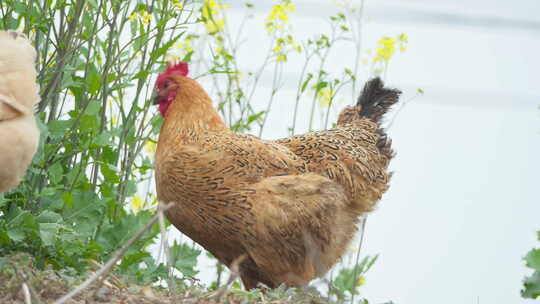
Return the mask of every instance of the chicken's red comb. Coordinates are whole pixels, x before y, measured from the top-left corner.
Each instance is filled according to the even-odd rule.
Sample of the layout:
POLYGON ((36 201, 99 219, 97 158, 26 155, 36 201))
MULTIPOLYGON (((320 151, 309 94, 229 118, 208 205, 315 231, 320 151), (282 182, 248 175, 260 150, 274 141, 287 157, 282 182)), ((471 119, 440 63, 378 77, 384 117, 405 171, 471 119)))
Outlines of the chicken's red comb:
POLYGON ((168 62, 166 70, 157 77, 156 82, 156 87, 160 87, 164 80, 169 76, 174 74, 179 75, 186 76, 188 73, 188 64, 185 62, 180 62, 176 63, 172 62, 168 62))
POLYGON ((164 73, 167 74, 178 74, 183 76, 187 75, 189 71, 187 62, 177 62, 179 63, 172 62, 168 62, 167 64, 167 68, 164 73))

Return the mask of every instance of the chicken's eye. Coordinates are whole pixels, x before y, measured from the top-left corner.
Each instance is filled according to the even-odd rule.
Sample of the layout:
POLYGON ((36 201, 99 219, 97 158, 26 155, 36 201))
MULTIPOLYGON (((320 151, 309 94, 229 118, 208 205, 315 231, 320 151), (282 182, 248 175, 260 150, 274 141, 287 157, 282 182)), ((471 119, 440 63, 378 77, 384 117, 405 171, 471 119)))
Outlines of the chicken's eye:
POLYGON ((163 85, 164 90, 165 89, 169 86, 169 82, 165 82, 163 85))

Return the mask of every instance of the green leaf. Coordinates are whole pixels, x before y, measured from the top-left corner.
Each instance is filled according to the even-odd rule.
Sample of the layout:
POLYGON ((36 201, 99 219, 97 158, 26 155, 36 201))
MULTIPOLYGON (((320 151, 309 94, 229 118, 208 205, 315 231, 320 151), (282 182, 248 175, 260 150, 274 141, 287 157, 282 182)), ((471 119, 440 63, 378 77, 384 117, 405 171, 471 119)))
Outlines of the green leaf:
POLYGON ((7 205, 8 200, 6 199, 2 193, 0 193, 0 208, 2 208, 6 205, 7 205))
POLYGON ((535 271, 530 277, 525 278, 524 283, 524 288, 521 292, 521 296, 524 298, 528 298, 535 299, 539 297, 540 295, 540 273, 539 271, 535 271))
POLYGON ((526 264, 526 266, 533 269, 537 271, 540 271, 540 249, 532 249, 527 255, 525 258, 526 264))
POLYGON ((152 53, 150 57, 153 61, 159 58, 166 53, 169 49, 185 32, 181 32, 180 34, 176 36, 172 39, 164 44, 164 45, 160 47, 152 53))
POLYGON ((201 251, 192 248, 186 244, 178 244, 175 240, 174 245, 170 247, 170 253, 172 262, 176 269, 180 271, 184 276, 193 277, 199 272, 194 269, 197 264, 197 259, 201 252, 201 251))
POLYGON ((316 91, 320 91, 322 89, 327 87, 328 86, 328 82, 324 81, 321 81, 317 83, 314 87, 314 88, 316 91))
POLYGON ((91 133, 98 130, 99 126, 99 124, 96 116, 86 115, 82 115, 81 119, 80 120, 80 130, 84 133, 91 133))
POLYGON ((90 191, 74 190, 72 193, 73 199, 72 206, 64 206, 64 218, 71 224, 75 225, 77 233, 83 237, 89 237, 94 231, 101 218, 101 214, 103 213, 104 205, 96 194, 90 191))
POLYGON ((103 132, 94 139, 93 144, 92 146, 99 147, 105 147, 111 144, 111 139, 110 141, 111 135, 107 132, 103 132))
POLYGON ((124 183, 126 183, 125 186, 126 187, 125 192, 125 196, 129 197, 134 195, 137 191, 137 182, 134 180, 129 180, 124 183))
POLYGON ((51 138, 58 138, 63 137, 65 133, 69 130, 73 123, 73 121, 71 120, 53 120, 55 121, 51 121, 48 125, 48 130, 50 134, 51 138))
POLYGON ((262 117, 266 112, 267 111, 262 111, 260 112, 249 116, 247 120, 247 125, 249 125, 255 121, 260 120, 262 117))
POLYGON ((45 197, 54 195, 56 193, 56 189, 51 187, 46 187, 42 189, 42 191, 38 194, 42 197, 45 197))
POLYGON ((116 171, 117 171, 116 167, 110 164, 106 163, 102 163, 100 166, 101 172, 106 182, 116 184, 120 182, 120 179, 116 171))
POLYGON ((97 100, 92 100, 90 101, 89 101, 88 105, 83 113, 90 116, 95 116, 99 114, 101 107, 101 105, 99 101, 97 100))
POLYGON ((99 89, 100 87, 100 83, 101 77, 94 63, 88 63, 87 66, 88 67, 87 74, 85 78, 88 89, 88 93, 95 95, 99 89))
POLYGON ((36 222, 35 218, 29 211, 23 210, 18 207, 14 207, 9 212, 6 217, 6 226, 7 234, 12 241, 16 242, 20 242, 24 240, 27 236, 37 236, 38 226, 36 222))
POLYGON ((55 212, 47 210, 44 210, 41 214, 36 217, 36 221, 39 223, 57 223, 61 221, 62 220, 62 216, 59 214, 55 212))
POLYGON ((119 267, 125 270, 129 267, 134 265, 138 266, 139 263, 143 262, 143 260, 151 256, 148 252, 144 251, 140 251, 135 253, 127 254, 125 255, 120 264, 119 267))
POLYGON ((56 237, 61 226, 62 225, 60 225, 56 223, 41 223, 39 224, 39 228, 40 236, 42 241, 45 246, 52 246, 56 237))
POLYGON ((62 178, 63 174, 63 169, 62 165, 58 162, 56 162, 49 166, 47 170, 51 184, 59 184, 62 178))
POLYGON ((304 92, 307 86, 313 77, 313 74, 312 73, 308 73, 305 80, 302 84, 301 89, 301 90, 299 91, 304 92))
POLYGON ((194 52, 193 51, 189 51, 182 59, 181 61, 186 62, 191 62, 191 58, 194 52))
POLYGON ((141 70, 136 74, 133 76, 132 76, 131 80, 141 79, 145 79, 150 75, 150 71, 146 70, 141 70))
POLYGON ((64 206, 72 206, 73 204, 73 196, 72 194, 68 192, 65 192, 61 194, 61 198, 63 201, 64 206))
POLYGON ((9 245, 11 243, 11 239, 6 231, 0 229, 0 245, 9 245))
POLYGON ((10 239, 15 242, 20 242, 24 240, 25 236, 24 230, 18 229, 7 230, 7 234, 10 239))
MULTIPOLYGON (((99 245, 109 251, 114 250, 118 248, 136 233, 144 227, 153 216, 152 212, 146 211, 141 211, 136 214, 127 214, 123 216, 118 220, 111 224, 103 228, 97 239, 99 245)), ((127 253, 139 252, 144 245, 152 240, 159 232, 159 225, 155 224, 134 246, 133 245, 127 253)))
POLYGON ((379 256, 378 254, 376 255, 372 258, 369 260, 369 257, 365 257, 368 259, 368 261, 366 265, 364 270, 363 271, 364 273, 368 271, 374 264, 377 260, 379 256))

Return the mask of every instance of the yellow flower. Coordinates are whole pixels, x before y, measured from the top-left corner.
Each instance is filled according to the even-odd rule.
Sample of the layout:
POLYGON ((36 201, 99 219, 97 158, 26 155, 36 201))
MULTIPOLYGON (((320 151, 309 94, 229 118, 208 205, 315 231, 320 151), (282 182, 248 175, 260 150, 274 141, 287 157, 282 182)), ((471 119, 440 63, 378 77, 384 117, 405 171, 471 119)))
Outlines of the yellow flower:
POLYGON ((117 126, 117 117, 118 119, 117 115, 113 114, 111 118, 111 125, 115 126, 116 124, 117 126))
POLYGON ((294 45, 293 48, 294 50, 300 53, 301 51, 301 47, 298 45, 294 45))
POLYGON ((139 13, 141 17, 141 23, 145 25, 148 25, 150 22, 152 18, 152 15, 147 12, 143 10, 142 9, 140 13, 139 13))
POLYGON ((267 22, 265 23, 265 27, 267 31, 268 33, 269 31, 269 33, 274 31, 275 28, 273 22, 267 22))
POLYGON ((287 59, 286 55, 282 54, 278 54, 276 57, 276 61, 279 62, 286 62, 287 60, 287 59))
POLYGON ((273 6, 270 13, 268 17, 269 20, 280 20, 285 22, 288 21, 288 17, 286 11, 285 6, 281 5, 282 4, 278 4, 273 6))
POLYGON ((282 49, 281 44, 277 43, 279 44, 276 44, 272 50, 272 51, 276 53, 281 51, 282 49))
POLYGON ((374 62, 377 62, 382 60, 385 61, 389 61, 395 51, 395 47, 396 39, 388 37, 384 37, 376 43, 380 46, 375 49, 375 53, 376 57, 374 58, 374 62))
POLYGON ((152 141, 148 140, 145 142, 144 151, 150 153, 154 153, 156 150, 156 143, 152 141))
POLYGON ((378 45, 379 44, 386 46, 392 46, 396 43, 396 39, 394 38, 387 37, 383 37, 382 39, 378 41, 378 45))
POLYGON ((143 9, 138 12, 134 12, 128 16, 128 20, 132 21, 136 20, 140 20, 142 24, 146 25, 150 23, 152 18, 152 15, 143 9))
POLYGON ((365 284, 365 277, 363 276, 359 276, 357 282, 357 286, 361 286, 365 284))
POLYGON ((268 32, 272 32, 277 29, 281 29, 289 20, 288 13, 296 11, 296 7, 293 5, 291 0, 282 0, 280 3, 276 4, 272 7, 270 12, 266 19, 265 24, 266 29, 268 32))
POLYGON ((215 19, 212 21, 211 19, 209 22, 205 23, 205 26, 209 34, 214 34, 220 31, 224 28, 224 19, 215 19))
POLYGON ((296 7, 290 2, 289 3, 285 5, 285 10, 290 12, 294 12, 296 11, 296 7))
POLYGON ((203 4, 201 8, 201 13, 204 24, 209 34, 214 34, 220 31, 224 28, 224 18, 218 18, 222 10, 229 7, 227 4, 222 4, 214 0, 204 0, 203 4))
POLYGON ((406 49, 406 45, 408 42, 408 38, 406 34, 402 33, 397 36, 397 38, 384 37, 377 42, 378 47, 375 48, 375 55, 372 62, 378 62, 383 61, 387 63, 392 57, 396 50, 396 44, 400 45, 399 46, 399 50, 403 53, 406 49))
POLYGON ((131 208, 134 213, 135 213, 139 212, 142 208, 143 206, 143 202, 141 198, 137 195, 136 195, 132 197, 131 202, 131 208))

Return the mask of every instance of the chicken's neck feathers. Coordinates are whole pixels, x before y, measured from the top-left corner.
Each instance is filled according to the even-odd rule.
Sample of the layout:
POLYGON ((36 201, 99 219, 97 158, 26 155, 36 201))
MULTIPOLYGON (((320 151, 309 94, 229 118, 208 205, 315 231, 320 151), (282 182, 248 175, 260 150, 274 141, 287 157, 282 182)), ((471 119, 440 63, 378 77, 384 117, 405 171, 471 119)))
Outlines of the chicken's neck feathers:
POLYGON ((190 87, 190 84, 182 84, 181 88, 178 92, 174 101, 170 106, 165 115, 164 122, 160 134, 160 141, 170 140, 173 138, 183 141, 191 141, 190 135, 211 132, 230 132, 213 106, 209 96, 197 85, 190 87))

